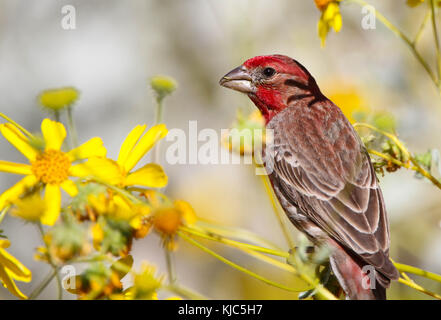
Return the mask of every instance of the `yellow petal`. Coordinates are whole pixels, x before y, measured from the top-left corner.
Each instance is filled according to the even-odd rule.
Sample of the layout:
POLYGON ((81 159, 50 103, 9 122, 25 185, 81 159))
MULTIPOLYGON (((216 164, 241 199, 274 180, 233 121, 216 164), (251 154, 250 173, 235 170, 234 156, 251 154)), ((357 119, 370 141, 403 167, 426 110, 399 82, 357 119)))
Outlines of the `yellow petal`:
POLYGON ((321 46, 322 48, 325 47, 325 43, 327 35, 329 31, 329 28, 326 22, 324 22, 321 18, 318 23, 318 33, 319 37, 321 40, 321 46))
POLYGON ((125 210, 131 210, 131 208, 129 204, 123 197, 119 195, 115 195, 114 197, 113 195, 113 201, 114 201, 116 205, 125 210))
POLYGON ((41 197, 39 192, 33 192, 32 194, 21 197, 13 201, 14 207, 10 212, 11 215, 21 218, 25 220, 35 222, 39 222, 44 213, 46 209, 46 205, 45 201, 41 197))
POLYGON ((59 186, 51 184, 47 184, 45 190, 45 197, 44 197, 46 204, 46 210, 44 214, 41 219, 41 223, 50 226, 54 225, 58 218, 60 212, 61 202, 61 192, 59 186))
POLYGON ((157 164, 152 163, 146 165, 143 167, 128 175, 125 181, 125 186, 136 185, 140 185, 148 187, 157 188, 161 188, 167 186, 168 178, 161 166, 157 164))
POLYGON ((339 13, 335 15, 331 22, 331 25, 336 32, 339 32, 341 30, 342 24, 342 18, 340 13, 339 13))
POLYGON ((27 158, 31 161, 34 161, 38 153, 38 151, 31 146, 27 137, 13 125, 9 123, 0 125, 0 131, 7 140, 18 150, 27 158))
POLYGON ((339 5, 338 3, 333 2, 328 5, 323 13, 323 20, 327 22, 331 21, 337 14, 340 14, 340 10, 339 5))
POLYGON ((123 176, 120 168, 116 162, 112 160, 104 158, 90 158, 87 162, 70 167, 69 171, 71 176, 86 178, 86 177, 95 178, 102 180, 113 185, 117 185, 121 184, 123 180, 123 176))
POLYGON ((62 123, 56 122, 47 118, 42 121, 41 128, 42 132, 46 145, 46 150, 51 149, 56 150, 60 150, 62 144, 66 136, 66 131, 62 123))
POLYGON ((183 217, 187 224, 191 225, 195 223, 197 221, 197 217, 195 212, 191 205, 187 202, 183 200, 177 200, 175 201, 174 202, 174 206, 179 210, 182 212, 183 217))
POLYGON ((77 195, 78 193, 78 189, 75 183, 71 180, 68 179, 63 182, 62 182, 60 186, 69 196, 73 197, 77 195))
POLYGON ((37 183, 37 180, 35 176, 31 175, 25 177, 13 186, 5 191, 0 195, 0 210, 2 210, 9 202, 13 201, 23 193, 27 189, 31 187, 37 183))
POLYGON ((73 149, 67 153, 68 156, 71 162, 72 161, 89 158, 94 156, 99 157, 104 157, 106 154, 106 150, 100 137, 95 137, 84 143, 78 147, 73 149))
POLYGON ((32 277, 31 271, 13 256, 5 250, 4 249, 0 249, 0 264, 10 271, 10 275, 17 280, 22 281, 28 282, 31 281, 32 277))
POLYGON ((7 239, 0 239, 0 248, 3 248, 4 249, 9 247, 10 245, 10 241, 7 239))
POLYGON ((30 165, 18 163, 9 162, 0 160, 0 171, 16 174, 28 175, 32 174, 31 167, 30 165))
POLYGON ((163 124, 158 124, 149 129, 145 135, 141 137, 139 141, 128 156, 127 160, 124 164, 124 168, 125 172, 129 172, 139 161, 155 144, 159 140, 163 138, 168 133, 166 126, 163 124))
POLYGON ((18 288, 15 283, 10 274, 8 274, 4 268, 0 264, 0 278, 8 290, 12 293, 18 297, 22 299, 27 299, 27 296, 22 293, 18 288))
POLYGON ((120 149, 119 155, 117 161, 118 165, 124 166, 124 164, 132 150, 145 130, 147 125, 143 124, 145 125, 138 125, 134 128, 132 130, 128 135, 124 141, 120 149))

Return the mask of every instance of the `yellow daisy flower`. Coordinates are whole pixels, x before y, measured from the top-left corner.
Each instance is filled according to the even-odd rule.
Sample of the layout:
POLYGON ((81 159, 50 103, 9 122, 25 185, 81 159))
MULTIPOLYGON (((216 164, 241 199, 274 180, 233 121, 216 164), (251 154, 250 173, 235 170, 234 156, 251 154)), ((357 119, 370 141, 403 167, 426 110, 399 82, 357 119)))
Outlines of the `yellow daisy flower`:
POLYGON ((10 240, 0 239, 0 279, 4 286, 12 293, 18 297, 22 299, 27 299, 27 296, 22 293, 15 284, 14 280, 26 282, 30 282, 32 278, 31 271, 27 268, 19 261, 4 249, 10 247, 10 240))
POLYGON ((320 19, 318 23, 318 34, 321 40, 322 47, 324 47, 326 38, 331 28, 333 28, 335 32, 340 32, 342 25, 342 16, 341 18, 339 3, 342 0, 315 0, 316 5, 318 9, 322 12, 320 19))
POLYGON ((117 161, 106 158, 92 158, 87 161, 72 168, 72 172, 75 176, 86 177, 92 176, 112 185, 120 187, 124 187, 136 185, 155 188, 161 188, 167 185, 168 179, 163 169, 160 165, 153 163, 149 163, 137 170, 132 172, 132 170, 145 154, 154 146, 156 142, 165 137, 168 131, 164 124, 159 124, 152 127, 145 133, 146 125, 138 125, 132 130, 126 138, 121 147, 117 161))
POLYGON ((76 176, 76 167, 82 164, 73 165, 72 163, 77 160, 86 159, 90 157, 101 157, 105 156, 106 152, 101 139, 97 137, 91 139, 80 146, 68 152, 64 152, 60 150, 63 142, 66 136, 66 131, 63 124, 49 119, 44 119, 41 125, 41 129, 45 143, 45 150, 39 150, 33 145, 31 140, 22 133, 17 127, 10 123, 0 124, 0 131, 7 140, 29 160, 30 164, 16 163, 0 160, 0 171, 24 175, 26 176, 12 187, 4 192, 0 196, 0 211, 7 205, 15 201, 29 189, 41 183, 45 186, 45 192, 44 199, 46 204, 44 213, 41 218, 42 223, 48 225, 53 225, 59 216, 61 201, 61 192, 60 188, 67 192, 70 196, 75 196, 78 192, 75 183, 68 178, 71 176, 76 176))

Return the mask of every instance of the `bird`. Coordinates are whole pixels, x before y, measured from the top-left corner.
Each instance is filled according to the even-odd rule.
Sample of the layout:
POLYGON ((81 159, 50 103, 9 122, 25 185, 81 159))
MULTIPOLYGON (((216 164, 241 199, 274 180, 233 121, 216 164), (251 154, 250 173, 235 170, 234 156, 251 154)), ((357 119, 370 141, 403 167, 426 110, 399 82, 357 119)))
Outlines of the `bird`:
POLYGON ((275 195, 292 224, 316 246, 326 246, 330 249, 329 264, 348 300, 384 300, 391 281, 399 279, 399 273, 389 257, 390 235, 388 219, 384 200, 375 171, 368 152, 354 128, 339 108, 321 92, 315 80, 308 70, 296 60, 284 55, 274 54, 253 57, 223 76, 219 82, 221 86, 246 94, 260 111, 265 121, 265 130, 272 130, 272 142, 262 150, 263 162, 275 195))

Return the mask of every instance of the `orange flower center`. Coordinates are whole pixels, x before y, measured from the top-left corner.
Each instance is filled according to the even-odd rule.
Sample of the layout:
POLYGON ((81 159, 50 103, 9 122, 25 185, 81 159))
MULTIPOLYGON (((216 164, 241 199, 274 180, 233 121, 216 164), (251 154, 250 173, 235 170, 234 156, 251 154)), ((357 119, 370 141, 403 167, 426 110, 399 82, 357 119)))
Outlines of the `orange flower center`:
POLYGON ((69 159, 66 154, 58 150, 47 150, 39 154, 34 162, 32 162, 32 171, 35 176, 42 182, 46 184, 60 184, 68 178, 68 174, 71 163, 69 159))
POLYGON ((314 0, 316 5, 318 9, 322 11, 327 7, 329 3, 334 2, 336 2, 336 0, 314 0))
POLYGON ((182 214, 180 211, 173 208, 168 209, 164 209, 157 211, 154 215, 153 220, 153 224, 156 230, 166 235, 170 236, 175 234, 182 223, 182 214))

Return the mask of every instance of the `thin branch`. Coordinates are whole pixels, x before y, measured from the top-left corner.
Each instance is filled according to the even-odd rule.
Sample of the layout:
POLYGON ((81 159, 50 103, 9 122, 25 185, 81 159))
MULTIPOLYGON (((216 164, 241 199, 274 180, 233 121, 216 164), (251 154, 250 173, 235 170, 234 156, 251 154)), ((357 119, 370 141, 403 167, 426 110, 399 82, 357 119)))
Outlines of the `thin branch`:
POLYGON ((185 232, 199 237, 215 241, 226 244, 231 246, 250 249, 256 251, 281 257, 285 258, 289 258, 289 253, 277 250, 270 249, 258 246, 229 239, 217 234, 213 234, 212 232, 207 233, 207 232, 200 231, 190 227, 181 226, 180 229, 185 232))
POLYGON ((171 250, 169 250, 165 245, 164 249, 166 264, 168 276, 168 280, 170 285, 172 285, 176 283, 176 277, 174 263, 172 254, 171 250))
POLYGON ((265 192, 266 192, 271 202, 273 209, 274 212, 279 223, 280 227, 289 246, 289 248, 293 248, 296 246, 295 245, 285 224, 283 220, 283 218, 282 214, 279 209, 277 200, 275 198, 272 190, 269 183, 268 178, 266 175, 261 175, 261 178, 265 188, 265 192))
POLYGON ((208 248, 201 244, 197 241, 188 236, 182 232, 178 232, 178 234, 181 238, 205 252, 209 254, 224 263, 244 273, 265 283, 281 289, 283 289, 292 292, 300 292, 300 290, 293 288, 277 283, 262 276, 251 271, 246 268, 239 265, 227 259, 208 248))
POLYGON ((33 139, 35 138, 32 134, 23 127, 9 117, 4 114, 0 112, 0 117, 4 119, 12 124, 20 130, 26 135, 30 138, 33 139))
POLYGON ((399 278, 398 281, 399 282, 408 286, 416 290, 421 292, 438 299, 441 300, 441 296, 435 293, 428 290, 417 284, 412 281, 407 280, 402 278, 399 278))
POLYGON ((181 285, 174 284, 172 285, 165 285, 160 288, 174 293, 189 299, 196 300, 208 300, 208 298, 201 294, 181 285))
POLYGON ((357 127, 365 127, 377 132, 385 136, 395 143, 408 160, 414 165, 412 167, 409 163, 405 163, 388 155, 372 149, 368 149, 368 152, 384 159, 390 161, 399 166, 408 169, 415 171, 419 173, 429 180, 436 186, 441 189, 441 181, 436 178, 421 166, 418 162, 411 154, 400 140, 394 135, 386 132, 366 123, 356 123, 352 126, 357 127))
MULTIPOLYGON (((426 61, 421 55, 416 48, 413 42, 401 31, 394 25, 384 16, 377 10, 375 9, 376 18, 386 27, 397 36, 403 40, 409 48, 415 57, 423 67, 428 74, 435 85, 438 89, 438 81, 435 75, 432 71, 429 65, 426 61)), ((347 3, 355 3, 361 6, 371 5, 363 0, 346 0, 347 3)), ((440 90, 437 91, 441 94, 440 90)))
POLYGON ((438 77, 438 81, 437 83, 439 88, 441 89, 441 54, 439 40, 436 22, 435 0, 430 0, 431 11, 432 15, 432 24, 433 34, 435 42, 436 53, 437 65, 438 77))
MULTIPOLYGON (((288 291, 295 292, 299 292, 299 290, 292 288, 276 283, 249 270, 243 267, 238 265, 231 261, 223 257, 191 238, 184 234, 183 232, 179 231, 178 233, 181 238, 192 244, 226 264, 255 278, 266 283, 271 285, 288 291)), ((338 299, 324 287, 312 279, 304 273, 298 273, 299 277, 306 281, 308 283, 314 286, 320 296, 325 299, 332 300, 338 299)))
POLYGON ((394 263, 395 267, 401 272, 405 272, 410 273, 429 279, 436 281, 441 283, 441 275, 440 275, 424 270, 411 266, 399 263, 394 263))
POLYGON ((425 27, 431 16, 431 9, 427 10, 426 14, 413 41, 412 44, 416 47, 417 44, 425 28, 425 27))
MULTIPOLYGON (((43 228, 41 223, 37 223, 37 226, 40 233, 40 235, 44 244, 46 248, 47 252, 48 261, 52 268, 54 272, 54 277, 56 278, 58 294, 58 299, 61 300, 62 298, 63 293, 62 292, 63 288, 62 287, 61 278, 58 272, 59 267, 58 267, 49 253, 50 251, 48 246, 44 240, 44 236, 45 236, 43 228)), ((41 291, 37 292, 37 294, 35 297, 39 295, 44 288, 48 285, 50 281, 53 277, 41 288, 41 291)))

